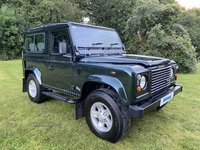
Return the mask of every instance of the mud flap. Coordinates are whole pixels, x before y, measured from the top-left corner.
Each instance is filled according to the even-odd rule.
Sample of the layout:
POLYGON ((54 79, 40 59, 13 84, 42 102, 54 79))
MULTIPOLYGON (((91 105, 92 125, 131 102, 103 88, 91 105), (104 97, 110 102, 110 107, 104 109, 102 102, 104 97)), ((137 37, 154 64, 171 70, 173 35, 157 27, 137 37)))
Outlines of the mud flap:
POLYGON ((84 118, 84 100, 80 99, 76 100, 75 106, 76 116, 76 120, 81 119, 83 116, 84 118))
POLYGON ((23 87, 22 88, 22 92, 27 92, 27 87, 26 86, 27 82, 26 84, 27 81, 24 77, 22 80, 23 87))

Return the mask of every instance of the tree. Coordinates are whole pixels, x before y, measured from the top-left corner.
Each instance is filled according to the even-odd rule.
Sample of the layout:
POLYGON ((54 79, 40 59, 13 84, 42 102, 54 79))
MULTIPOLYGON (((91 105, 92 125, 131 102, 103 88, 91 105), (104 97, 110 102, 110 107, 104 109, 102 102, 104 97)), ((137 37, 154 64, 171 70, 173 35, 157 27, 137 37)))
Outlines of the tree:
POLYGON ((173 4, 177 2, 174 0, 159 0, 160 4, 166 4, 164 5, 169 4, 173 4))
POLYGON ((24 21, 24 25, 26 28, 28 27, 42 24, 52 22, 58 22, 69 21, 82 22, 82 21, 84 14, 82 9, 85 3, 81 2, 78 1, 80 0, 19 0, 9 0, 2 2, 14 10, 16 14, 20 14, 21 18, 22 16, 24 21), (79 3, 80 3, 80 7, 79 8, 79 3))
POLYGON ((154 27, 147 33, 148 35, 147 44, 149 45, 148 49, 144 52, 144 54, 168 58, 177 62, 179 66, 179 70, 180 70, 185 73, 190 72, 195 72, 197 69, 196 65, 197 63, 196 58, 196 54, 194 46, 191 44, 191 40, 186 30, 182 26, 178 24, 174 24, 171 29, 171 32, 168 32, 164 29, 163 29, 161 24, 159 24, 154 27))
POLYGON ((15 56, 19 56, 21 54, 23 39, 22 40, 23 25, 23 21, 20 16, 16 16, 15 12, 11 9, 4 5, 3 4, 0 10, 0 48, 1 46, 0 53, 0 59, 6 60, 7 59, 12 58, 10 59, 17 57, 15 56))
POLYGON ((71 0, 71 3, 75 3, 78 4, 78 8, 79 8, 84 11, 87 11, 88 5, 88 0, 71 0))
POLYGON ((12 0, 12 3, 8 4, 15 10, 16 14, 20 14, 18 15, 22 16, 24 23, 24 27, 27 28, 31 26, 38 25, 38 20, 34 19, 32 15, 33 12, 38 10, 39 9, 35 9, 40 3, 42 1, 38 0, 25 0, 21 1, 17 0, 12 0))
POLYGON ((197 58, 198 57, 200 57, 200 8, 192 8, 194 9, 190 9, 186 11, 186 10, 182 13, 180 14, 179 18, 177 18, 175 22, 180 24, 184 26, 187 30, 191 39, 192 43, 193 46, 196 47, 196 51, 198 54, 197 58))
POLYGON ((73 3, 69 0, 14 0, 4 0, 0 2, 1 9, 0 16, 0 47, 1 45, 0 54, 0 59, 4 59, 15 58, 16 56, 21 54, 22 47, 23 43, 22 36, 23 30, 28 27, 42 24, 52 22, 57 22, 70 21, 81 22, 84 14, 82 10, 78 8, 78 4, 73 3))
POLYGON ((163 5, 165 4, 160 4, 158 0, 138 0, 136 3, 136 8, 132 16, 128 19, 126 27, 124 31, 126 35, 126 39, 129 41, 126 43, 126 47, 129 53, 144 54, 152 55, 157 56, 173 59, 177 62, 182 72, 196 72, 196 62, 195 55, 196 57, 195 48, 191 45, 191 40, 188 35, 187 31, 185 30, 183 26, 174 23, 174 21, 178 16, 181 12, 180 6, 176 4, 171 4, 163 5))
POLYGON ((7 2, 7 0, 1 0, 0 3, 0 7, 4 4, 8 3, 7 2))
POLYGON ((70 1, 66 0, 42 0, 36 7, 35 5, 30 15, 31 15, 31 22, 35 21, 35 24, 42 24, 52 22, 57 22, 70 21, 81 22, 82 20, 83 15, 82 11, 78 9, 76 4, 72 4, 70 1))
POLYGON ((129 18, 132 13, 135 1, 133 0, 132 1, 128 0, 109 0, 109 2, 106 0, 88 0, 88 11, 89 11, 88 15, 90 19, 90 22, 95 24, 98 25, 113 28, 117 30, 123 41, 124 39, 124 37, 122 32, 124 29, 125 28, 127 19, 129 18))
POLYGON ((167 28, 173 23, 173 19, 177 17, 177 16, 180 12, 180 10, 179 6, 175 4, 169 5, 170 4, 167 5, 159 4, 158 0, 151 0, 153 1, 147 0, 138 0, 136 3, 136 8, 133 12, 132 16, 128 19, 127 24, 124 31, 126 36, 125 38, 129 41, 126 44, 127 49, 129 52, 136 53, 140 52, 146 47, 146 43, 148 36, 147 37, 147 32, 151 30, 154 26, 160 23, 164 27, 162 28, 167 28))

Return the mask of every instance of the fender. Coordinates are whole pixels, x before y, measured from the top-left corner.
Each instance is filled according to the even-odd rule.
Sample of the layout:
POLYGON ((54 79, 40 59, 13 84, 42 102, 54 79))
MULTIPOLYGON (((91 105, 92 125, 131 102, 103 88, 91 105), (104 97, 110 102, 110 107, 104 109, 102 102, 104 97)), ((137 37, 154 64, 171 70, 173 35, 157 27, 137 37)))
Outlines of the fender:
POLYGON ((85 80, 84 85, 87 82, 95 82, 109 85, 113 88, 115 89, 115 90, 118 94, 120 98, 122 103, 126 105, 127 105, 128 100, 127 97, 125 90, 122 83, 116 78, 110 76, 100 75, 89 75, 85 80))
POLYGON ((37 79, 39 84, 41 85, 42 83, 41 77, 41 73, 38 68, 37 68, 33 66, 29 66, 25 69, 25 73, 28 69, 28 71, 31 71, 35 74, 36 78, 37 79))

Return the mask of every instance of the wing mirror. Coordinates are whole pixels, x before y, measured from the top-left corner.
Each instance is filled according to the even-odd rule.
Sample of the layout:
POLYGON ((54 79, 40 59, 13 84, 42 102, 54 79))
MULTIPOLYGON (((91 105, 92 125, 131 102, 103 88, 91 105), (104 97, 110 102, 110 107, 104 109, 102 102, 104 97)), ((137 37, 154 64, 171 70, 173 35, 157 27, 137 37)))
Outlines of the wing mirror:
POLYGON ((62 54, 66 54, 67 53, 66 49, 67 45, 65 42, 59 42, 59 53, 62 54))

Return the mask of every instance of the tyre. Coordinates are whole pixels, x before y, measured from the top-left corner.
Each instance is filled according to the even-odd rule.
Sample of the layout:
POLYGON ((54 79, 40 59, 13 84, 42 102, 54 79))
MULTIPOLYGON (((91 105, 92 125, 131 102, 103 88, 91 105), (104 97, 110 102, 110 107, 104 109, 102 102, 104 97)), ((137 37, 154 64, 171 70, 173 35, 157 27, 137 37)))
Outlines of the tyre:
POLYGON ((42 94, 42 89, 41 84, 40 86, 34 74, 29 74, 27 81, 27 87, 28 93, 30 100, 36 103, 40 103, 45 101, 46 97, 46 96, 42 94))
POLYGON ((122 104, 117 93, 112 90, 108 89, 97 89, 88 95, 85 101, 85 106, 84 110, 86 121, 91 131, 98 137, 104 140, 110 141, 110 142, 114 143, 121 139, 121 138, 125 136, 129 129, 131 123, 131 119, 128 115, 128 106, 122 104))

